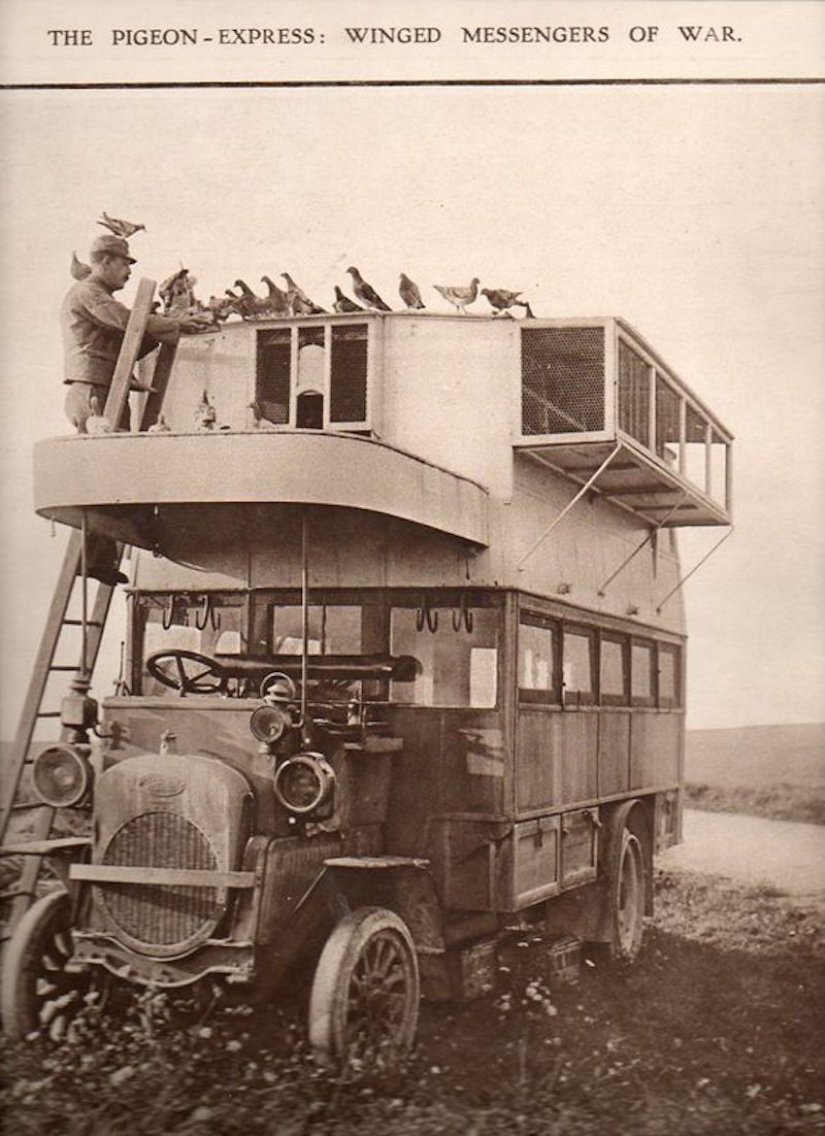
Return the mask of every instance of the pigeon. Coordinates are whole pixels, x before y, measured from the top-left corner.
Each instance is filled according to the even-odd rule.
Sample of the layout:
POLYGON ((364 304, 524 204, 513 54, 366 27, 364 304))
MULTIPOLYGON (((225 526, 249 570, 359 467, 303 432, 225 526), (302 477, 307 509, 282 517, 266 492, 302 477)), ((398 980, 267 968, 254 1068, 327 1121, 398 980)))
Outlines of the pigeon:
POLYGON ((345 270, 351 275, 353 291, 357 299, 368 308, 388 312, 392 310, 373 289, 370 284, 363 280, 358 269, 352 266, 345 270))
POLYGON ((236 309, 232 301, 238 299, 233 295, 232 297, 228 296, 220 297, 210 296, 206 306, 207 311, 211 313, 213 322, 217 324, 226 320, 236 309))
POLYGON ((141 230, 146 231, 145 225, 141 223, 133 223, 126 220, 111 217, 103 210, 101 217, 96 223, 108 229, 116 236, 128 239, 141 230))
POLYGON ((198 432, 210 432, 214 430, 217 417, 215 407, 210 403, 208 392, 204 389, 201 401, 196 408, 194 416, 194 421, 195 427, 198 432))
POLYGON ((261 281, 267 285, 269 292, 269 301, 273 314, 278 315, 289 315, 291 310, 289 297, 287 292, 279 288, 269 276, 265 275, 261 277, 261 281))
POLYGON ((399 294, 406 307, 407 310, 423 309, 425 306, 423 302, 419 288, 413 281, 402 272, 400 275, 399 294))
POLYGON ((466 306, 477 300, 479 279, 474 277, 468 287, 459 287, 434 285, 435 289, 451 304, 464 315, 466 306))
POLYGON ((340 313, 349 313, 360 312, 364 310, 360 305, 356 303, 344 294, 336 284, 335 289, 335 301, 333 305, 334 311, 340 313))
POLYGON ((261 405, 258 401, 253 401, 248 404, 248 408, 252 410, 252 428, 258 430, 265 431, 273 431, 277 430, 276 425, 264 417, 261 405))
POLYGON ((85 420, 85 428, 87 433, 91 435, 97 435, 112 433, 112 426, 110 420, 106 417, 100 414, 99 400, 95 395, 91 395, 89 404, 91 408, 91 415, 85 420))
POLYGON ((90 266, 80 261, 73 250, 70 270, 72 277, 76 280, 81 281, 90 275, 92 270, 90 266))
POLYGON ((234 282, 234 287, 239 288, 242 294, 237 300, 237 306, 242 318, 248 320, 265 318, 273 314, 273 309, 269 297, 264 298, 255 295, 249 286, 243 280, 239 279, 234 282))
POLYGON ((158 417, 157 422, 148 428, 147 433, 155 434, 171 432, 171 429, 166 422, 164 415, 161 412, 158 417))
POLYGON ((158 293, 164 305, 164 315, 176 317, 188 314, 190 310, 196 307, 194 292, 195 281, 186 268, 181 268, 163 281, 159 287, 158 293))
POLYGON ((513 306, 519 306, 525 308, 525 315, 532 318, 532 312, 528 303, 517 298, 523 293, 501 289, 491 290, 486 288, 481 290, 481 295, 485 296, 496 314, 503 313, 513 306))
POLYGON ((288 287, 287 295, 289 299, 290 308, 293 315, 324 314, 326 310, 312 302, 286 271, 280 274, 285 280, 288 287))

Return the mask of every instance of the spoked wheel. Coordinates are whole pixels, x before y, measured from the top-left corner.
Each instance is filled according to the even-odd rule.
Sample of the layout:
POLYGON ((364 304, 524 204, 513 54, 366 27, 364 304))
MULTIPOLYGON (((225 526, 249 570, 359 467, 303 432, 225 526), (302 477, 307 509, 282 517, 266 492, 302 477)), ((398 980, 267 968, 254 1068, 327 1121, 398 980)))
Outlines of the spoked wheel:
POLYGON ((643 920, 645 907, 644 878, 644 855, 640 838, 625 827, 622 833, 620 849, 614 878, 611 882, 612 890, 611 898, 613 930, 612 953, 615 958, 631 961, 637 957, 641 948, 644 928, 643 920))
POLYGON ((417 1025, 420 991, 417 957, 411 935, 404 922, 393 912, 378 907, 359 908, 339 923, 325 945, 316 970, 311 992, 309 1018, 310 1041, 320 1058, 335 1061, 391 1060, 412 1047, 417 1025))
POLYGON ((21 920, 8 943, 4 960, 0 998, 4 1031, 12 1038, 21 1039, 33 1032, 43 1030, 56 1041, 64 1035, 72 1018, 83 1006, 87 983, 82 975, 69 973, 65 968, 73 952, 71 929, 71 904, 67 892, 57 891, 48 894, 36 901, 21 920))

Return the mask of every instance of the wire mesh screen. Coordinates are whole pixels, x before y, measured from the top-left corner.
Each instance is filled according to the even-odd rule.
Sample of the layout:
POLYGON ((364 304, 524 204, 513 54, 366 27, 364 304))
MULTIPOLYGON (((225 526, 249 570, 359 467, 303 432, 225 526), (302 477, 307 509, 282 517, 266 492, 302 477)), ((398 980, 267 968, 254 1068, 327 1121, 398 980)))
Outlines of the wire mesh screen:
POLYGON ((334 423, 347 422, 365 422, 367 414, 367 325, 360 324, 355 326, 334 326, 331 331, 330 421, 334 423))
POLYGON ((620 428, 646 446, 650 446, 649 427, 650 401, 649 365, 621 338, 618 344, 619 395, 618 420, 620 428))
POLYGON ((260 406, 262 417, 274 423, 282 424, 287 422, 290 402, 291 342, 291 333, 289 328, 258 331, 256 346, 256 399, 260 406))
POLYGON ((534 328, 521 330, 522 411, 522 435, 535 435, 604 430, 604 329, 600 327, 534 328))
POLYGON ((657 374, 656 383, 656 452, 659 457, 674 464, 678 461, 680 432, 680 409, 681 399, 677 392, 657 374))

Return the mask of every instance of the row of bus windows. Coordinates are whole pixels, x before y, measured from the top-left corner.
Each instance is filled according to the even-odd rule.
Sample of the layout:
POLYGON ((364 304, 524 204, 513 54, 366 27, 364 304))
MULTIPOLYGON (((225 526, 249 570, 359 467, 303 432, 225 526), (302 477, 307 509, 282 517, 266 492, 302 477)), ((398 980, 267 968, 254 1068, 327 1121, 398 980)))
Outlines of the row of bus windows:
MULTIPOLYGON (((382 604, 310 603, 306 618, 308 653, 312 656, 374 654, 388 649, 393 656, 412 655, 419 663, 414 679, 391 683, 390 698, 395 702, 417 706, 491 708, 497 706, 501 641, 501 613, 496 607, 391 605, 388 613, 382 604)), ((594 704, 675 707, 680 705, 680 648, 649 639, 559 622, 537 614, 522 613, 518 638, 518 682, 521 701, 576 705, 594 704)), ((263 656, 301 654, 305 620, 299 603, 269 603, 255 605, 249 630, 253 647, 248 647, 246 607, 239 599, 215 596, 142 596, 138 602, 143 661, 154 652, 178 648, 209 655, 263 656)), ((143 693, 163 693, 142 667, 143 693)))
POLYGON ((587 705, 591 704, 678 707, 681 701, 680 654, 677 646, 634 636, 577 626, 565 626, 526 612, 521 618, 519 633, 519 688, 521 701, 587 705))

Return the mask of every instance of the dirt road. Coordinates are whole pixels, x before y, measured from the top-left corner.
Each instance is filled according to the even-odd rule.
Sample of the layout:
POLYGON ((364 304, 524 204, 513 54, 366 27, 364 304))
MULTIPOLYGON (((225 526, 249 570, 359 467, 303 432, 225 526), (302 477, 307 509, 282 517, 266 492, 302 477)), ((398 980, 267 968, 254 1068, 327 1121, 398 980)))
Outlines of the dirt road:
POLYGON ((751 885, 768 884, 799 902, 825 906, 825 826, 779 821, 734 814, 686 810, 684 816, 684 844, 665 852, 658 861, 662 866, 718 875, 751 885))

